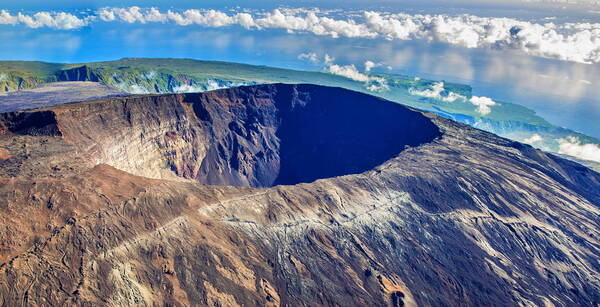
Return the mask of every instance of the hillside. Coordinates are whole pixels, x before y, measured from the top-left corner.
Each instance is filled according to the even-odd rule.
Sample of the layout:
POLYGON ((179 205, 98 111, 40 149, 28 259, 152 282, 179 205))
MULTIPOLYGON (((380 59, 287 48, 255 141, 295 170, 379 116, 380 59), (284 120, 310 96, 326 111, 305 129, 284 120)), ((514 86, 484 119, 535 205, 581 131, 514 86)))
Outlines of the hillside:
POLYGON ((0 114, 0 293, 0 301, 7 305, 145 306, 158 305, 267 306, 327 305, 404 306, 441 305, 448 306, 517 305, 594 306, 600 303, 598 230, 600 211, 600 174, 573 162, 438 116, 357 92, 321 86, 276 84, 252 86, 198 93, 129 96, 58 105, 46 108, 0 114))

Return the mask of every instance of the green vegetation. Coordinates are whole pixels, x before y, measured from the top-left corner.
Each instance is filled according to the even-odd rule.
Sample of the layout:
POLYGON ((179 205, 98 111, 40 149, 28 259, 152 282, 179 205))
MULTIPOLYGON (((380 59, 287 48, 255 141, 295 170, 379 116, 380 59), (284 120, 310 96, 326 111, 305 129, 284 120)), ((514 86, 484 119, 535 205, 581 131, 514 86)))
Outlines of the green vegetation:
POLYGON ((42 83, 53 82, 57 81, 57 73, 62 69, 64 65, 51 63, 36 62, 6 61, 4 62, 0 62, 0 89, 4 91, 11 91, 20 90, 32 87, 42 83))

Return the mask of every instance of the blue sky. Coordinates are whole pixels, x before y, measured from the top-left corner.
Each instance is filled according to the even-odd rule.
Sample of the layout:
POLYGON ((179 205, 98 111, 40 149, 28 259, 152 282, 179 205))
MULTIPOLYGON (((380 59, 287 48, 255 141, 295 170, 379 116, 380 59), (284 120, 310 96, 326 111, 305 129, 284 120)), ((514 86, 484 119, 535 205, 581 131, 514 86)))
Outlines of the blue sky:
POLYGON ((323 69, 323 63, 298 59, 300 53, 313 53, 322 58, 326 54, 336 58, 336 63, 361 65, 367 60, 382 64, 378 69, 390 66, 392 72, 472 84, 477 94, 522 104, 532 108, 554 123, 600 137, 600 125, 595 124, 600 115, 600 48, 600 14, 600 8, 591 0, 575 5, 532 3, 516 1, 366 1, 292 1, 281 7, 274 1, 239 1, 235 2, 213 1, 53 1, 51 5, 38 1, 25 0, 4 2, 0 9, 6 11, 5 24, 0 26, 0 60, 37 60, 59 62, 79 62, 108 60, 126 57, 181 57, 239 62, 302 69, 323 69), (299 17, 300 24, 310 19, 306 10, 294 11, 289 8, 320 9, 315 15, 320 19, 309 26, 294 25, 290 16, 299 17), (160 21, 149 21, 150 7, 156 8, 160 21), (141 18, 131 20, 132 5, 138 5, 141 18), (250 14, 253 24, 246 24, 237 14, 250 14), (71 15, 76 19, 58 19, 59 12, 71 15), (274 11, 277 7, 287 19, 280 20, 274 11), (34 14, 47 11, 50 21, 34 14), (208 8, 225 15, 208 16, 208 8), (368 21, 364 11, 376 12, 368 21), (516 36, 500 37, 512 29, 516 36), (17 18, 19 13, 34 19, 17 18), (485 30, 491 27, 501 29, 496 32, 485 30), (393 24, 402 24, 391 31, 393 24))

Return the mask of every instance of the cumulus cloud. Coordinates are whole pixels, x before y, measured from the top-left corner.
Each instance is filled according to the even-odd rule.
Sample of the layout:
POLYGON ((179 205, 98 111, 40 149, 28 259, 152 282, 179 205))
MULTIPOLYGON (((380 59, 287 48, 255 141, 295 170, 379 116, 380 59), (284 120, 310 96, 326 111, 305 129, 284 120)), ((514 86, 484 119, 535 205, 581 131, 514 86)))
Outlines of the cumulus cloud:
POLYGON ((492 106, 496 105, 496 102, 491 99, 492 98, 481 96, 472 96, 469 100, 473 105, 477 106, 477 112, 481 114, 482 115, 486 115, 492 112, 491 107, 492 106))
POLYGON ((197 84, 181 84, 177 86, 173 87, 173 92, 178 93, 183 93, 200 92, 216 90, 220 89, 250 85, 250 83, 244 82, 219 81, 211 79, 208 79, 203 82, 205 83, 197 84))
POLYGON ((203 11, 194 9, 190 9, 183 12, 182 14, 168 10, 167 17, 177 23, 177 24, 185 26, 194 24, 203 26, 214 27, 222 27, 231 25, 235 23, 240 25, 245 24, 247 28, 254 26, 253 21, 246 18, 244 23, 240 22, 240 16, 244 16, 248 17, 248 14, 242 13, 230 16, 223 12, 216 10, 209 10, 203 11))
POLYGON ((325 54, 324 59, 324 63, 325 65, 329 65, 333 64, 333 63, 335 60, 335 58, 327 54, 325 54))
MULTIPOLYGON (((334 63, 335 59, 327 54, 325 54, 324 59, 324 63, 328 72, 333 74, 348 78, 352 80, 364 83, 366 88, 370 91, 379 92, 389 89, 386 78, 376 76, 372 76, 366 73, 361 72, 357 68, 354 64, 346 65, 339 65, 334 63)), ((366 62, 374 63, 370 61, 366 62)))
POLYGON ((536 56, 583 63, 600 63, 600 22, 556 23, 552 19, 542 22, 533 22, 512 18, 482 17, 466 14, 459 15, 439 14, 395 14, 372 11, 353 12, 345 15, 340 12, 333 13, 316 9, 276 9, 270 12, 239 9, 233 12, 208 9, 169 10, 161 11, 155 8, 142 8, 133 6, 124 8, 120 7, 106 7, 97 11, 96 15, 81 18, 67 12, 39 12, 32 15, 25 15, 21 13, 14 15, 5 10, 0 10, 0 24, 22 24, 28 27, 49 27, 59 29, 77 29, 87 25, 92 21, 136 23, 167 22, 183 26, 195 25, 209 27, 221 27, 237 25, 247 29, 283 29, 290 33, 302 32, 334 37, 367 38, 380 38, 388 40, 412 40, 416 39, 443 42, 468 48, 512 49, 536 56))
MULTIPOLYGON (((459 99, 465 100, 467 99, 465 96, 446 90, 444 86, 444 82, 436 82, 428 89, 419 90, 411 87, 408 91, 412 95, 420 96, 430 98, 441 100, 447 102, 453 102, 459 99)), ((421 78, 415 77, 415 81, 421 80, 419 79, 421 78)))
POLYGON ((600 146, 590 143, 586 144, 582 144, 578 137, 573 136, 569 136, 558 140, 559 145, 559 149, 558 153, 567 155, 575 157, 583 160, 587 160, 596 162, 600 162, 600 146))
POLYGON ((319 58, 317 54, 313 52, 309 53, 303 53, 299 54, 297 58, 301 60, 306 60, 311 62, 312 63, 317 63, 319 62, 319 58))
POLYGON ((346 65, 330 64, 327 68, 329 73, 345 77, 356 81, 365 83, 366 88, 370 91, 379 92, 388 89, 389 87, 385 78, 375 76, 371 76, 361 72, 360 73, 354 64, 346 65))
POLYGON ((371 76, 369 82, 367 82, 366 86, 369 91, 376 92, 381 92, 389 89, 389 87, 385 78, 371 76))
POLYGON ((214 27, 230 26, 236 24, 248 29, 284 29, 291 33, 302 32, 339 37, 381 38, 389 40, 400 40, 421 39, 444 42, 469 48, 483 47, 498 49, 516 49, 532 55, 584 63, 600 63, 600 23, 536 23, 510 18, 480 17, 472 15, 393 14, 370 11, 361 12, 361 17, 337 15, 333 17, 326 12, 303 9, 276 9, 269 13, 245 12, 228 14, 217 10, 205 10, 191 9, 180 12, 168 10, 165 14, 154 8, 147 9, 131 8, 104 8, 97 13, 102 21, 118 20, 129 23, 163 22, 170 21, 182 26, 195 25, 214 27))
POLYGON ((18 17, 16 16, 11 15, 7 10, 0 10, 0 24, 7 24, 14 25, 18 23, 18 17))
POLYGON ((531 137, 523 139, 523 142, 528 144, 532 144, 537 143, 543 141, 543 138, 538 134, 533 134, 531 137))
MULTIPOLYGON (((409 88, 408 92, 412 95, 436 99, 446 102, 465 101, 469 102, 477 107, 476 111, 482 115, 487 115, 492 112, 491 107, 498 104, 489 97, 479 96, 472 96, 471 98, 446 90, 444 82, 439 82, 435 82, 430 88, 422 89, 417 89, 413 87, 409 88)), ((416 77, 415 76, 414 80, 419 82, 420 78, 416 77)))
POLYGON ((135 94, 148 94, 152 92, 146 88, 146 87, 135 84, 119 83, 114 86, 121 90, 128 93, 135 94))
POLYGON ((389 89, 386 79, 382 77, 369 75, 369 73, 372 67, 383 65, 379 63, 376 64, 368 59, 365 63, 365 69, 362 73, 354 64, 344 65, 335 64, 335 58, 327 54, 324 55, 322 61, 320 56, 313 52, 308 53, 302 53, 298 55, 297 59, 306 60, 315 63, 321 63, 325 66, 325 70, 329 73, 347 78, 355 81, 362 82, 369 91, 378 92, 389 89))
MULTIPOLYGON (((365 71, 368 72, 370 72, 373 68, 383 66, 383 64, 381 63, 376 63, 372 61, 368 60, 364 62, 365 71)), ((389 65, 388 68, 389 69, 391 70, 391 68, 389 65)))
POLYGON ((349 65, 342 65, 333 64, 328 67, 328 71, 333 74, 345 77, 356 81, 363 82, 369 82, 369 76, 358 71, 356 67, 353 64, 349 65))
POLYGON ((550 23, 540 24, 509 18, 480 17, 471 15, 463 15, 453 16, 444 14, 433 15, 384 14, 376 12, 364 12, 365 23, 382 37, 389 40, 396 39, 404 40, 413 39, 422 39, 444 42, 469 48, 484 47, 498 49, 516 49, 532 55, 585 63, 595 63, 600 61, 600 23, 572 23, 558 24, 550 23))
POLYGON ((108 22, 118 20, 129 23, 133 23, 137 22, 141 23, 152 22, 165 22, 168 20, 167 15, 162 13, 158 10, 156 8, 142 9, 136 6, 133 6, 128 8, 105 8, 101 9, 98 13, 99 18, 103 21, 108 22))
POLYGON ((204 88, 202 87, 186 84, 181 84, 181 85, 173 87, 173 92, 176 93, 185 93, 200 92, 204 91, 204 88))
POLYGON ((72 14, 63 12, 38 12, 32 15, 20 13, 13 15, 9 12, 5 10, 0 10, 0 24, 14 25, 21 24, 30 28, 37 28, 46 27, 63 30, 69 30, 78 29, 88 25, 95 17, 91 16, 80 18, 72 14))

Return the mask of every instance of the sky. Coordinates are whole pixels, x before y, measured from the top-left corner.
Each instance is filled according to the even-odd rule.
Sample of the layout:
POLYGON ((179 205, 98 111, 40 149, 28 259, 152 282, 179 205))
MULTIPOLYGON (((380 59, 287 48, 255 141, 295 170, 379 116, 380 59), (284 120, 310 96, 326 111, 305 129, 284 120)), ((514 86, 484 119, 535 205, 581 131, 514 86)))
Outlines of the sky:
POLYGON ((380 64, 372 69, 427 78, 465 83, 473 86, 475 94, 525 105, 555 124, 600 137, 600 89, 600 0, 560 1, 333 1, 294 0, 283 6, 274 1, 126 1, 105 0, 91 1, 60 0, 49 2, 24 0, 20 1, 4 1, 0 6, 0 60, 36 60, 56 62, 81 62, 111 60, 126 57, 181 57, 208 60, 218 60, 301 69, 322 70, 326 53, 341 65, 355 64, 359 68, 366 61, 380 64), (300 54, 314 54, 312 60, 300 54))

